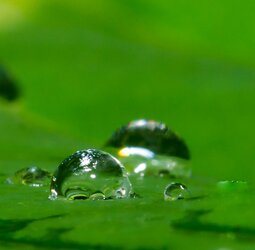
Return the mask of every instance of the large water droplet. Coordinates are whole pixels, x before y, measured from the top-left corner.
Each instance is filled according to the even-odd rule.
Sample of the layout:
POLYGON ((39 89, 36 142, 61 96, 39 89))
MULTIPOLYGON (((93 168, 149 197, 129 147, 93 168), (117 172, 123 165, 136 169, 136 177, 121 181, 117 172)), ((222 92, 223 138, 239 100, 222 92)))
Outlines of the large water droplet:
POLYGON ((190 195, 188 190, 186 186, 180 183, 172 183, 168 185, 167 186, 164 191, 164 199, 167 201, 175 201, 181 199, 187 198, 190 195))
POLYGON ((50 199, 55 199, 59 196, 64 196, 68 199, 72 200, 77 199, 89 199, 93 200, 108 199, 125 198, 129 197, 132 191, 132 186, 127 176, 126 171, 122 164, 115 158, 106 152, 94 149, 84 150, 78 151, 64 160, 59 166, 52 178, 50 199))
POLYGON ((164 155, 177 157, 185 159, 190 159, 190 154, 187 146, 183 139, 182 139, 175 133, 171 130, 163 123, 157 122, 157 121, 141 119, 142 120, 136 120, 131 122, 127 125, 122 127, 115 132, 105 145, 108 147, 120 148, 132 146, 131 147, 145 148, 149 150, 154 153, 164 155))
POLYGON ((107 150, 114 154, 125 166, 129 173, 137 174, 141 176, 148 175, 156 175, 165 176, 165 175, 177 177, 188 177, 191 175, 191 171, 188 159, 190 159, 190 153, 184 141, 179 136, 169 129, 165 124, 150 120, 139 120, 128 123, 129 124, 117 130, 106 144, 107 150))
POLYGON ((48 171, 41 169, 35 166, 31 166, 33 167, 25 168, 24 168, 15 172, 14 176, 11 177, 7 179, 7 183, 16 184, 22 184, 31 186, 36 187, 47 185, 49 185, 50 181, 51 175, 48 171))

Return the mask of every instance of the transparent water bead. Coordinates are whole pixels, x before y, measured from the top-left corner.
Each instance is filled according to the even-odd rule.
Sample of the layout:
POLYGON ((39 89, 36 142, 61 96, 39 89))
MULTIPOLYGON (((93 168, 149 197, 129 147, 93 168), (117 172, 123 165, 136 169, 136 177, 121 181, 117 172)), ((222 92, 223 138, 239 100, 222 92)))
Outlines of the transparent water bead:
POLYGON ((181 199, 183 199, 189 197, 190 194, 186 186, 180 183, 172 183, 168 185, 167 186, 164 191, 164 197, 165 201, 175 201, 181 199))
POLYGON ((14 176, 7 179, 7 183, 14 184, 22 184, 31 186, 36 187, 47 185, 49 185, 50 181, 51 175, 48 171, 42 169, 35 166, 31 166, 33 167, 24 168, 15 172, 14 176))
MULTIPOLYGON (((191 170, 189 161, 177 157, 173 157, 155 154, 151 153, 151 156, 147 155, 147 156, 139 154, 132 154, 124 155, 122 154, 123 150, 127 151, 132 148, 124 148, 116 152, 117 156, 126 168, 129 174, 134 174, 142 176, 155 176, 166 177, 164 176, 171 177, 191 177, 191 170)), ((134 148, 131 149, 134 151, 134 148)))
POLYGON ((94 149, 83 150, 78 151, 64 160, 59 166, 52 178, 50 199, 55 199, 59 196, 64 196, 68 199, 72 200, 79 199, 87 199, 96 200, 109 199, 128 198, 132 191, 132 186, 127 176, 126 171, 122 164, 118 160, 108 153, 94 149))
POLYGON ((125 166, 129 174, 137 174, 141 176, 152 175, 182 177, 189 177, 191 174, 191 170, 189 162, 190 154, 188 149, 184 141, 172 131, 168 129, 166 125, 162 123, 150 120, 138 120, 132 122, 116 131, 106 144, 107 149, 115 155, 125 166))
POLYGON ((117 130, 107 142, 106 147, 120 148, 127 147, 131 147, 144 148, 149 150, 154 153, 162 155, 172 156, 181 158, 186 159, 190 159, 190 155, 189 150, 184 140, 171 130, 163 123, 152 120, 141 119, 133 121, 117 130))

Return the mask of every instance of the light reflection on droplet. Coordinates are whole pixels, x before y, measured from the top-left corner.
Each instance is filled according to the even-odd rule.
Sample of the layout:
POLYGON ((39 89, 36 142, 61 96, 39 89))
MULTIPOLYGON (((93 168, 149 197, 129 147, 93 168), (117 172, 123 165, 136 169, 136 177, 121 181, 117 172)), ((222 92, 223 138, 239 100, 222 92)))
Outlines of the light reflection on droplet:
POLYGON ((125 166, 130 175, 135 174, 142 176, 147 176, 151 175, 163 177, 190 177, 191 173, 190 162, 189 163, 190 156, 189 151, 184 141, 179 136, 169 129, 165 124, 151 120, 140 119, 140 120, 133 121, 117 130, 106 144, 106 150, 114 154, 125 166))
POLYGON ((51 195, 48 197, 53 200, 60 196, 64 196, 68 199, 73 200, 79 199, 79 200, 83 199, 98 200, 122 198, 128 198, 132 191, 132 186, 127 176, 126 171, 122 164, 115 158, 106 152, 94 149, 84 150, 78 151, 63 161, 58 168, 53 176, 51 186, 51 195), (120 193, 119 190, 123 190, 120 193))
POLYGON ((163 123, 151 120, 140 119, 142 120, 138 120, 132 121, 126 125, 117 130, 107 142, 105 146, 120 149, 127 148, 137 148, 141 148, 146 149, 150 151, 155 154, 178 157, 184 159, 190 159, 190 155, 189 150, 186 144, 182 138, 170 129, 163 123))
POLYGON ((146 169, 147 165, 146 167, 146 163, 142 163, 140 164, 134 169, 134 173, 143 173, 146 169))
POLYGON ((182 199, 189 197, 190 193, 188 191, 187 187, 184 185, 180 183, 172 183, 168 185, 167 186, 164 191, 164 197, 165 201, 174 201, 182 199))
POLYGON ((96 175, 95 174, 91 174, 90 177, 90 178, 95 179, 96 177, 96 175))
POLYGON ((138 156, 139 156, 147 158, 153 158, 155 154, 151 151, 145 148, 135 147, 125 147, 123 148, 118 151, 118 155, 122 157, 126 157, 135 155, 138 156))

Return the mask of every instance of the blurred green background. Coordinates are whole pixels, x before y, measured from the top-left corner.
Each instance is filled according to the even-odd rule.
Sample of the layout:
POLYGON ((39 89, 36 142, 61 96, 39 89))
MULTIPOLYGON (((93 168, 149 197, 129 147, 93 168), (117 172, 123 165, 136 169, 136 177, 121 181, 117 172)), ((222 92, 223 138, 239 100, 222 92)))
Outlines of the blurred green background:
MULTIPOLYGON (((116 128, 136 118, 148 118, 163 121, 184 137, 192 152, 194 175, 223 179, 240 179, 254 181, 255 158, 253 153, 255 146, 254 119, 255 91, 255 58, 254 1, 247 1, 170 1, 134 0, 124 1, 110 0, 106 1, 28 0, 24 1, 12 0, 0 0, 0 60, 10 71, 22 88, 22 97, 18 104, 38 124, 50 125, 50 130, 60 131, 78 139, 80 144, 68 142, 64 151, 69 153, 83 146, 100 147, 116 128)), ((14 152, 20 147, 24 148, 23 142, 11 136, 11 131, 1 128, 1 137, 9 136, 2 143, 11 145, 14 152)), ((41 144, 41 139, 32 138, 34 144, 41 144)), ((45 147, 53 145, 49 140, 45 147)), ((64 157, 58 154, 58 160, 64 157)), ((58 142, 53 148, 58 148, 58 142)))
POLYGON ((254 206, 255 156, 254 110, 255 104, 255 38, 254 19, 255 1, 216 0, 212 1, 114 0, 77 1, 59 0, 0 0, 0 63, 12 74, 22 93, 17 101, 9 102, 0 97, 0 193, 2 205, 0 223, 0 231, 5 233, 0 238, 0 246, 13 243, 17 249, 55 249, 54 246, 69 249, 104 249, 105 245, 143 249, 168 249, 168 245, 185 249, 193 245, 198 249, 254 249, 254 206), (169 180, 149 179, 134 185, 144 198, 110 202, 52 202, 47 199, 49 189, 32 189, 28 187, 5 185, 4 180, 18 169, 34 165, 53 171, 64 158, 79 149, 90 147, 100 148, 116 129, 131 120, 141 118, 155 119, 164 122, 185 139, 191 151, 193 176, 203 181, 198 186, 191 181, 186 185, 192 189, 212 194, 206 199, 169 204, 163 200, 163 189, 169 180), (226 179, 248 181, 250 192, 214 194, 210 193, 207 184, 226 179), (19 231, 18 225, 22 225, 26 229, 19 231), (106 244, 101 248, 92 244, 106 244), (199 216, 206 219, 200 222, 199 216))

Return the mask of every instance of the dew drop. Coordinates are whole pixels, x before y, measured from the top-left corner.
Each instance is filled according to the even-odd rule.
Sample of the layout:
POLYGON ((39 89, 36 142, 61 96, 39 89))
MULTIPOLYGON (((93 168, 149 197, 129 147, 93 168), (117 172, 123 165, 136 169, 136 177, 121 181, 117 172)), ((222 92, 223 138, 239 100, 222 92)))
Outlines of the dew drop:
POLYGON ((167 201, 175 201, 177 200, 186 198, 190 195, 188 190, 186 186, 180 183, 172 183, 168 185, 167 186, 164 191, 164 200, 167 201))
POLYGON ((33 167, 24 168, 15 172, 14 176, 11 177, 7 179, 7 183, 14 184, 22 184, 31 186, 36 187, 44 186, 45 185, 49 185, 50 181, 51 175, 48 171, 42 169, 35 166, 31 166, 33 167))
POLYGON ((143 119, 130 122, 129 124, 117 130, 107 142, 105 145, 108 151, 115 155, 125 166, 129 174, 136 174, 142 176, 151 175, 177 177, 189 177, 191 174, 191 170, 189 161, 190 155, 188 148, 183 140, 175 133, 168 128, 165 124, 151 120, 145 120, 143 119))
POLYGON ((153 120, 148 120, 142 119, 133 121, 117 130, 107 142, 106 146, 117 148, 130 147, 128 146, 142 148, 149 150, 154 153, 164 155, 170 156, 174 156, 185 159, 190 159, 190 154, 187 146, 183 139, 182 139, 175 133, 171 130, 163 123, 158 122, 153 120))
POLYGON ((102 200, 109 199, 128 198, 132 192, 132 187, 127 175, 126 170, 120 162, 110 154, 100 150, 92 149, 88 149, 79 151, 78 151, 67 158, 60 164, 53 176, 51 184, 51 193, 49 198, 53 200, 59 196, 63 196, 70 200, 102 200))

